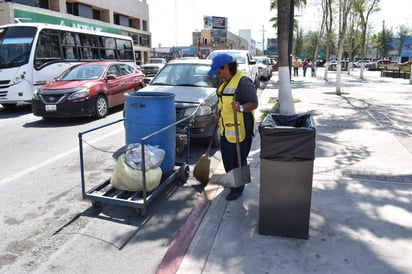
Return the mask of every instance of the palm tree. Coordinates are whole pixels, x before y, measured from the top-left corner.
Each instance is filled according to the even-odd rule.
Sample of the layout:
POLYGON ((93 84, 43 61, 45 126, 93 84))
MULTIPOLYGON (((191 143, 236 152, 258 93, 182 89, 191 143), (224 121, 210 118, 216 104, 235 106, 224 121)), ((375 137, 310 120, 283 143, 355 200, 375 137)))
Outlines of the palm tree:
POLYGON ((275 23, 273 27, 277 29, 278 37, 279 59, 278 57, 279 65, 279 93, 278 97, 279 101, 279 110, 281 114, 294 114, 295 110, 293 100, 290 81, 291 77, 291 59, 289 59, 292 51, 292 43, 293 31, 291 31, 291 21, 295 26, 294 13, 294 6, 299 8, 306 4, 306 0, 272 0, 270 6, 271 10, 277 8, 278 12, 278 16, 271 19, 275 23))
POLYGON ((276 0, 278 12, 277 26, 279 55, 278 59, 279 65, 279 92, 278 96, 279 102, 279 110, 281 114, 295 114, 295 110, 293 100, 291 89, 290 77, 289 60, 289 38, 290 33, 289 30, 291 17, 290 14, 290 8, 292 0, 276 0))

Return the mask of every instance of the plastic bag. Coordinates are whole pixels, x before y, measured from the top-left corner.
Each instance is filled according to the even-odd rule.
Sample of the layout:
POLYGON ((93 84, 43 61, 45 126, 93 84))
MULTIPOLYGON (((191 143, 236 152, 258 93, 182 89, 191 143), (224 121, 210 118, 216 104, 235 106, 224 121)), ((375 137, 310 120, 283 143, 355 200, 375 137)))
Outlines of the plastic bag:
MULTIPOLYGON (((110 183, 114 188, 125 191, 143 191, 143 174, 141 170, 136 169, 132 168, 126 163, 126 159, 125 154, 121 154, 118 159, 116 167, 110 181, 110 183)), ((160 183, 162 175, 162 171, 159 167, 151 169, 146 169, 145 175, 146 177, 146 191, 152 191, 158 187, 160 183)))
MULTIPOLYGON (((156 146, 148 145, 144 145, 145 167, 146 170, 156 168, 160 166, 165 156, 165 150, 162 149, 156 146)), ((132 168, 142 170, 142 165, 141 144, 139 143, 128 144, 126 151, 126 161, 128 165, 132 168)))

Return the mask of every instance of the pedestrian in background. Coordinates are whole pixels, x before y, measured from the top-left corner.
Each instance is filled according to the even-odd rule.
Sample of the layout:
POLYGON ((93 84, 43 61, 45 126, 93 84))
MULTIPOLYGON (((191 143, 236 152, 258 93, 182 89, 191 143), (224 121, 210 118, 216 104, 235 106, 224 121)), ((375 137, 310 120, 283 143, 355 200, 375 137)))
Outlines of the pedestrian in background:
MULTIPOLYGON (((249 154, 255 129, 255 121, 253 112, 258 106, 257 90, 251 79, 237 69, 237 62, 228 54, 223 53, 216 55, 213 59, 211 68, 208 75, 215 75, 223 80, 217 89, 219 114, 220 146, 223 164, 226 172, 238 167, 237 151, 235 130, 234 113, 236 110, 238 121, 241 160, 242 166, 246 166, 248 154, 249 154)), ((226 198, 227 201, 235 200, 241 196, 244 189, 244 185, 231 189, 226 198)))
POLYGON ((313 58, 312 60, 311 58, 310 68, 311 66, 311 75, 312 77, 316 77, 316 63, 313 58))
POLYGON ((300 63, 297 57, 296 56, 294 62, 293 60, 293 64, 294 76, 296 77, 298 76, 298 72, 300 65, 300 63))
POLYGON ((302 64, 303 70, 303 74, 304 78, 306 76, 306 72, 309 65, 309 63, 307 59, 304 59, 303 63, 302 64))

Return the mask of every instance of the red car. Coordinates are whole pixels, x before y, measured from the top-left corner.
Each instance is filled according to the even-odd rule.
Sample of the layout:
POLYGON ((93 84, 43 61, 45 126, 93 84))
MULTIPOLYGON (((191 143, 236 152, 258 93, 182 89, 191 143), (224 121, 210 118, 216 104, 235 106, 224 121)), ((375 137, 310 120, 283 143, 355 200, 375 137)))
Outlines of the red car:
POLYGON ((106 116, 110 108, 124 104, 125 100, 125 93, 138 90, 146 85, 144 81, 145 75, 135 67, 123 62, 111 61, 100 61, 79 64, 71 67, 65 71, 53 81, 44 85, 34 92, 32 103, 32 110, 34 115, 46 118, 93 116, 97 118, 102 118, 106 116))

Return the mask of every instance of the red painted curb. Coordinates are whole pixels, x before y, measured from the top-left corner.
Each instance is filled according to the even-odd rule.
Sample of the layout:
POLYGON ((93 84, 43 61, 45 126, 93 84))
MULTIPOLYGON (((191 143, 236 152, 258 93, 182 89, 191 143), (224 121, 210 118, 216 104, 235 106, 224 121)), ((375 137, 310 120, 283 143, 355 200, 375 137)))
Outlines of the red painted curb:
POLYGON ((185 223, 179 230, 174 239, 169 246, 162 260, 156 273, 159 274, 169 274, 176 273, 193 238, 197 230, 211 203, 211 201, 207 199, 198 199, 192 211, 188 217, 185 223))

